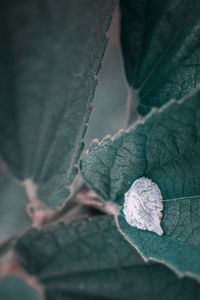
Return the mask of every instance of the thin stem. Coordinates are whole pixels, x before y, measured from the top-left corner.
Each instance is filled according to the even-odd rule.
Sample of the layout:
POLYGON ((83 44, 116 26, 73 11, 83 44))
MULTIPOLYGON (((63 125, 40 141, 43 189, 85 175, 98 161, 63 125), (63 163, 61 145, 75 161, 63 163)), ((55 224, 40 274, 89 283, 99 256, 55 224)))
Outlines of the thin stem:
POLYGON ((47 226, 53 223, 57 222, 69 213, 70 213, 72 209, 76 206, 78 202, 77 199, 79 193, 81 193, 85 192, 89 190, 84 183, 70 198, 68 198, 64 205, 53 213, 42 225, 43 226, 47 226))
POLYGON ((2 253, 11 247, 12 247, 15 242, 20 235, 19 234, 15 234, 17 235, 14 235, 7 239, 7 240, 0 244, 0 254, 2 253))

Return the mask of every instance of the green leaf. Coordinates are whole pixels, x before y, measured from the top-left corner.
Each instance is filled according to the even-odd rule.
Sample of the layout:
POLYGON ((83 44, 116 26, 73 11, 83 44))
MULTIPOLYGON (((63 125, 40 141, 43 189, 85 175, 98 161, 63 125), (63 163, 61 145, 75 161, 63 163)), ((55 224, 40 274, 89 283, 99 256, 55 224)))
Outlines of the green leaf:
POLYGON ((62 223, 40 230, 32 230, 18 241, 15 247, 15 251, 19 261, 26 271, 37 277, 45 288, 46 300, 83 299, 135 299, 140 300, 149 299, 161 299, 165 300, 180 299, 192 299, 196 300, 200 295, 200 287, 198 283, 191 279, 187 278, 180 279, 171 271, 164 266, 157 263, 145 263, 137 253, 123 238, 117 230, 112 217, 106 216, 93 218, 89 220, 80 220, 67 225, 62 223))
POLYGON ((152 107, 159 107, 173 98, 179 99, 188 94, 189 91, 194 88, 200 80, 200 45, 199 41, 200 27, 200 2, 193 0, 169 0, 163 1, 155 0, 151 1, 145 0, 141 1, 121 0, 120 4, 121 12, 121 40, 125 66, 128 83, 132 88, 132 112, 130 112, 130 124, 134 115, 134 107, 138 105, 137 109, 140 115, 146 115, 152 107))
POLYGON ((84 178, 95 191, 106 201, 110 200, 122 207, 124 200, 124 194, 136 179, 143 176, 151 179, 159 186, 164 200, 173 200, 163 202, 164 206, 162 225, 165 234, 160 237, 154 233, 141 230, 132 227, 127 224, 123 216, 119 216, 119 228, 131 244, 137 247, 144 257, 161 261, 169 265, 178 272, 200 278, 200 220, 199 216, 200 212, 200 150, 200 90, 189 97, 179 102, 171 102, 160 110, 151 114, 125 132, 121 133, 112 139, 108 138, 99 143, 93 143, 89 151, 84 157, 81 163, 81 171, 84 178))
POLYGON ((114 13, 108 33, 109 38, 99 74, 98 73, 99 82, 94 95, 93 104, 93 110, 91 114, 89 125, 85 140, 86 148, 88 148, 92 140, 96 138, 100 139, 104 138, 107 134, 113 135, 123 128, 126 128, 127 122, 127 96, 128 98, 127 83, 124 74, 120 40, 120 20, 119 9, 117 8, 114 13))
POLYGON ((31 179, 37 188, 39 198, 50 207, 55 207, 63 202, 69 193, 67 189, 77 172, 76 165, 83 147, 83 140, 91 110, 93 96, 97 80, 96 76, 98 72, 106 43, 106 33, 111 19, 111 15, 117 0, 102 1, 84 0, 77 4, 76 1, 55 0, 45 1, 36 0, 18 1, 11 0, 1 3, 0 22, 0 40, 2 45, 0 53, 0 134, 1 154, 11 170, 20 180, 31 179))
POLYGON ((0 243, 4 242, 7 239, 23 230, 27 227, 31 225, 31 220, 28 216, 26 210, 27 204, 30 202, 26 194, 24 187, 18 185, 12 178, 6 177, 4 178, 0 178, 0 193, 1 197, 0 198, 0 243))
POLYGON ((18 278, 11 276, 12 277, 7 277, 7 278, 0 282, 0 298, 3 300, 14 300, 18 299, 35 300, 39 300, 40 298, 38 294, 33 290, 30 288, 22 281, 18 278))

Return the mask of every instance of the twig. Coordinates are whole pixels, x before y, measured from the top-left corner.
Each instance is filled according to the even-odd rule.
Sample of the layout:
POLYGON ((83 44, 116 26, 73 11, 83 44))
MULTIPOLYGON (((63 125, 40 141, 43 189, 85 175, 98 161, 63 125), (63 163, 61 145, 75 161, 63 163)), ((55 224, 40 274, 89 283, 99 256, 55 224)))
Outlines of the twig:
POLYGON ((2 253, 11 247, 12 247, 15 242, 20 235, 19 234, 15 234, 17 235, 14 235, 7 239, 7 240, 0 244, 0 254, 2 253))

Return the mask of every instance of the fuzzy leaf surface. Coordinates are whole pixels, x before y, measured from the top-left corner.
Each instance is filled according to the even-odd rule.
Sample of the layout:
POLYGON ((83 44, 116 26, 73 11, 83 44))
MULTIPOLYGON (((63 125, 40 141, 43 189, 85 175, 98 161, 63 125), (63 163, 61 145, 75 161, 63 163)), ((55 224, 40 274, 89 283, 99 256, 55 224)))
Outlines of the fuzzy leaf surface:
POLYGON ((52 0, 48 1, 33 0, 21 1, 10 0, 1 2, 0 17, 0 40, 2 45, 0 53, 0 133, 1 155, 15 176, 22 180, 30 178, 37 187, 39 199, 51 207, 55 207, 63 202, 69 193, 67 189, 77 173, 76 165, 83 147, 83 140, 91 110, 93 96, 97 80, 96 76, 98 72, 106 43, 106 35, 116 0, 109 0, 57 1, 52 0))
POLYGON ((195 300, 200 297, 200 287, 198 283, 189 278, 179 279, 174 273, 164 266, 157 263, 145 263, 133 248, 124 239, 117 230, 113 218, 108 216, 94 218, 89 220, 80 220, 67 225, 61 223, 42 230, 32 230, 18 241, 15 247, 15 251, 19 261, 27 272, 37 277, 44 287, 45 291, 45 300, 84 299, 135 299, 139 300, 160 299, 165 300, 179 299, 181 300, 190 298, 195 300))
MULTIPOLYGON (((163 1, 155 0, 151 1, 147 0, 138 0, 134 1, 130 0, 121 0, 120 4, 121 12, 121 40, 127 79, 129 84, 132 89, 132 103, 129 104, 132 111, 136 105, 139 114, 146 115, 152 107, 159 107, 173 98, 179 99, 188 94, 189 91, 194 88, 200 80, 200 45, 199 41, 200 27, 200 2, 195 0, 169 0, 163 1)), ((130 112, 130 124, 134 116, 134 111, 130 112)))
POLYGON ((200 259, 199 255, 200 247, 200 171, 199 167, 200 163, 200 93, 198 89, 194 94, 178 102, 171 102, 160 110, 156 111, 145 118, 143 122, 139 122, 134 126, 125 132, 122 132, 113 138, 107 138, 100 143, 94 142, 81 162, 81 169, 83 177, 88 183, 104 200, 116 203, 120 208, 115 210, 119 216, 118 225, 119 229, 132 245, 136 246, 146 258, 162 261, 180 273, 200 278, 200 259), (124 195, 135 180, 143 176, 148 178, 157 184, 162 193, 164 209, 161 225, 165 234, 159 237, 154 233, 137 229, 127 224, 121 211, 124 201, 124 195))

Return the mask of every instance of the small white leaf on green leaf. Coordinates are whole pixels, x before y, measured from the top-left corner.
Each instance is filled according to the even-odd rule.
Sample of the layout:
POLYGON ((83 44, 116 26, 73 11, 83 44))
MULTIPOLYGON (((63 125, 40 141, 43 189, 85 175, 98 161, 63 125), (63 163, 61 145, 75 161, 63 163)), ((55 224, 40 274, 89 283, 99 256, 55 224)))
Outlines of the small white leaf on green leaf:
POLYGON ((161 212, 163 208, 162 199, 162 195, 158 185, 151 180, 144 177, 142 177, 133 182, 129 190, 125 194, 125 199, 123 212, 125 216, 126 221, 132 226, 136 227, 139 229, 145 230, 152 231, 159 235, 163 235, 163 231, 160 225, 160 223, 162 216, 161 212))
POLYGON ((122 214, 118 214, 117 225, 120 231, 127 240, 140 251, 144 258, 163 262, 182 275, 188 275, 200 279, 200 206, 200 150, 200 91, 198 88, 194 93, 179 101, 170 103, 155 111, 126 131, 120 133, 113 138, 106 138, 100 143, 94 142, 81 162, 81 173, 90 186, 106 201, 111 201, 122 207, 124 200, 124 195, 128 190, 133 182, 139 178, 144 177, 149 178, 158 185, 162 193, 164 210, 161 225, 164 233, 161 237, 147 230, 141 230, 129 225, 122 214))

